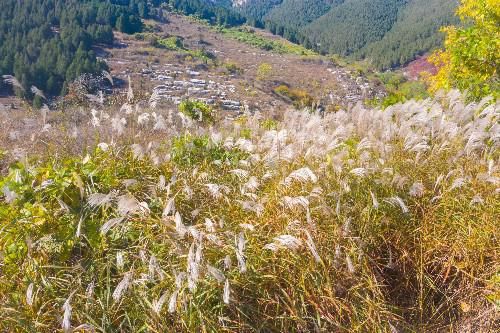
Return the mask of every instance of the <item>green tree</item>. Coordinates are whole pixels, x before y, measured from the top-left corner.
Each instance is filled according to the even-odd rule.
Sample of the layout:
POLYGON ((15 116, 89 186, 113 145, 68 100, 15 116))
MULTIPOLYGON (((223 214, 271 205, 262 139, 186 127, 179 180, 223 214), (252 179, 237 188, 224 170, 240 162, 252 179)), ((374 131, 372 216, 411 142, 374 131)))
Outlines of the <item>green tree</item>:
POLYGON ((500 63, 499 59, 500 41, 500 6, 497 0, 463 0, 457 12, 464 25, 463 27, 450 26, 443 29, 446 34, 445 49, 435 52, 430 60, 440 68, 436 75, 430 77, 430 89, 433 93, 438 90, 455 88, 468 91, 471 98, 476 99, 492 94, 498 98, 499 87, 498 70, 500 63))

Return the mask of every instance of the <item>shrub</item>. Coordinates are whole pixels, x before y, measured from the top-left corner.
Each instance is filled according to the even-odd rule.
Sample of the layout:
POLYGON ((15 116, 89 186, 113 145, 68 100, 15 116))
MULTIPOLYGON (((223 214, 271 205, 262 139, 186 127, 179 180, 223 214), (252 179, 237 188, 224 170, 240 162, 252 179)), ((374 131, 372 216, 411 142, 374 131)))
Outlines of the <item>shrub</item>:
POLYGON ((211 123, 215 120, 215 111, 207 104, 200 101, 192 100, 183 100, 179 105, 179 111, 192 119, 200 122, 211 123))

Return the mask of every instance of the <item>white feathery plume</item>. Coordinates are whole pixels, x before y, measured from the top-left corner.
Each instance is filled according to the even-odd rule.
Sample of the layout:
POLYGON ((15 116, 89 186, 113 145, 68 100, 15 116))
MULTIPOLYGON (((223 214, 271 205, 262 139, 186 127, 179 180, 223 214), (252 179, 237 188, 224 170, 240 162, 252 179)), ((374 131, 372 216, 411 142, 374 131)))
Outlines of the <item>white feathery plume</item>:
POLYGON ((32 283, 30 283, 27 289, 26 294, 26 303, 30 306, 32 306, 34 298, 34 284, 32 283))
POLYGON ((241 201, 237 200, 237 202, 239 202, 243 210, 254 212, 257 216, 261 217, 264 212, 265 208, 264 207, 261 203, 253 201, 241 201))
POLYGON ((312 237, 308 230, 304 230, 307 237, 306 243, 310 251, 314 258, 315 258, 316 262, 320 263, 321 261, 321 259, 318 253, 312 237))
POLYGON ((356 176, 361 178, 366 176, 368 173, 368 172, 365 168, 359 167, 357 168, 353 168, 355 169, 350 170, 350 173, 356 176))
POLYGON ((225 259, 224 257, 224 266, 225 270, 229 270, 230 269, 232 265, 232 261, 230 256, 229 255, 226 255, 225 259))
POLYGON ((478 194, 477 194, 471 199, 470 204, 471 205, 480 204, 480 205, 484 204, 484 199, 478 194))
POLYGON ((117 286, 114 291, 112 295, 113 301, 118 302, 126 291, 130 285, 132 278, 132 272, 127 272, 117 286))
POLYGON ((306 197, 302 196, 293 197, 285 196, 281 199, 281 203, 285 208, 289 209, 293 209, 300 208, 307 209, 309 206, 309 201, 306 197))
POLYGON ((118 251, 116 254, 116 264, 118 269, 123 269, 124 265, 124 255, 123 251, 118 251))
POLYGON ((134 111, 134 109, 132 105, 128 103, 124 103, 121 107, 120 109, 120 113, 126 113, 124 114, 129 115, 133 113, 134 111))
POLYGON ((103 99, 99 96, 98 96, 91 94, 86 94, 87 99, 92 103, 102 105, 103 99))
POLYGON ((225 277, 223 273, 218 269, 212 266, 207 264, 207 270, 210 275, 216 280, 221 283, 225 280, 225 277))
POLYGON ((379 203, 375 195, 371 190, 370 193, 372 200, 372 206, 376 209, 378 209, 379 205, 379 203))
POLYGON ((177 290, 180 290, 182 288, 184 280, 185 280, 187 275, 186 274, 185 272, 180 272, 178 273, 174 271, 175 279, 175 283, 177 290))
POLYGON ((205 229, 210 233, 214 233, 216 231, 215 228, 215 224, 209 218, 205 218, 205 229))
POLYGON ((140 210, 140 205, 137 199, 130 194, 126 194, 126 195, 119 196, 117 199, 117 206, 118 212, 121 216, 125 216, 129 214, 133 214, 138 211, 140 210))
POLYGON ((245 243, 246 243, 243 232, 240 232, 237 238, 235 238, 236 248, 236 255, 240 272, 244 274, 247 270, 244 252, 245 248, 245 243))
POLYGON ((462 178, 456 178, 453 182, 450 188, 450 190, 452 190, 463 187, 465 185, 466 181, 466 179, 462 178))
POLYGON ((184 237, 187 232, 188 231, 186 227, 182 222, 182 218, 178 211, 177 213, 176 211, 174 221, 175 219, 175 225, 177 234, 182 238, 184 238, 184 237))
POLYGON ((167 130, 167 124, 163 116, 159 115, 154 118, 155 122, 153 128, 154 131, 163 131, 167 130))
POLYGON ((5 197, 5 202, 10 203, 14 202, 15 200, 18 196, 16 192, 9 189, 9 187, 5 186, 2 189, 2 191, 5 197))
POLYGON ((167 202, 163 211, 162 216, 164 218, 166 218, 175 214, 175 200, 174 198, 170 198, 167 202))
POLYGON ((299 249, 302 245, 302 241, 299 239, 291 235, 281 235, 274 238, 275 243, 276 243, 282 247, 286 248, 290 250, 295 250, 299 249))
POLYGON ((302 246, 302 241, 294 236, 285 234, 286 235, 281 235, 276 237, 273 239, 273 243, 266 244, 263 248, 268 250, 275 251, 280 250, 278 249, 285 248, 294 251, 298 249, 302 246))
POLYGON ((226 279, 224 284, 223 299, 223 300, 225 304, 229 304, 230 300, 230 286, 229 281, 230 280, 226 279))
POLYGON ((132 83, 130 75, 128 75, 128 87, 127 96, 127 100, 130 104, 133 101, 134 97, 134 95, 132 87, 132 83))
POLYGON ((100 231, 101 234, 104 235, 112 228, 117 225, 124 221, 125 217, 116 217, 118 218, 113 218, 109 220, 103 225, 101 226, 100 231))
POLYGON ((242 223, 238 225, 243 229, 251 231, 254 231, 255 229, 254 225, 247 223, 242 223))
POLYGON ((138 125, 143 126, 144 126, 148 123, 150 118, 150 114, 148 113, 143 113, 138 116, 137 121, 138 125))
POLYGON ((240 179, 245 179, 249 177, 249 172, 247 170, 239 169, 234 169, 228 172, 233 175, 234 175, 240 179))
POLYGON ((70 323, 71 318, 72 308, 70 304, 70 302, 71 298, 76 291, 73 291, 70 295, 66 300, 62 308, 64 311, 62 324, 62 328, 64 332, 71 332, 71 321, 70 323))
POLYGON ((50 111, 49 107, 45 104, 44 103, 40 111, 42 116, 42 122, 44 126, 46 125, 47 117, 47 115, 50 111))
POLYGON ((399 206, 402 212, 405 214, 409 212, 409 210, 404 202, 401 198, 397 196, 392 196, 394 197, 387 198, 383 200, 393 206, 399 206))
POLYGON ((110 73, 107 71, 103 70, 102 73, 105 78, 109 81, 112 86, 114 86, 114 82, 112 77, 110 73))
POLYGON ((196 243, 194 240, 190 247, 188 254, 187 261, 188 283, 188 287, 190 291, 194 291, 196 289, 196 285, 199 277, 199 263, 196 259, 196 243))
POLYGON ((24 91, 25 90, 21 83, 13 76, 11 75, 3 75, 2 78, 3 78, 5 83, 11 85, 20 89, 24 91))
POLYGON ((352 261, 349 255, 347 253, 346 255, 346 263, 349 273, 353 274, 354 272, 355 274, 355 269, 352 261))
POLYGON ((287 186, 289 186, 295 181, 297 181, 301 183, 308 183, 306 182, 316 183, 318 180, 317 176, 308 168, 306 167, 294 171, 290 173, 288 177, 286 177, 283 183, 287 186))
POLYGON ((87 299, 89 299, 93 297, 94 290, 95 286, 95 281, 91 281, 88 285, 86 289, 86 294, 85 294, 87 299))
POLYGON ((414 182, 409 191, 409 195, 413 197, 422 197, 424 194, 424 190, 425 190, 424 186, 422 182, 414 182))
POLYGON ((104 152, 106 152, 109 148, 111 146, 106 143, 102 142, 97 145, 99 149, 100 149, 104 152))
POLYGON ((168 312, 171 313, 175 313, 177 302, 178 290, 177 290, 173 292, 169 300, 168 312))
POLYGON ((42 90, 38 89, 35 85, 31 86, 31 92, 35 95, 40 97, 46 100, 47 99, 44 94, 42 90))
POLYGON ((154 255, 151 255, 150 258, 148 267, 148 271, 150 279, 154 279, 155 275, 156 272, 161 280, 162 278, 163 280, 164 275, 163 271, 162 271, 157 259, 154 255))
POLYGON ((117 191, 112 191, 108 194, 94 193, 90 195, 89 195, 87 199, 87 203, 92 207, 96 208, 101 207, 107 205, 117 197, 118 193, 117 191))
POLYGON ((153 312, 154 312, 158 315, 159 315, 163 306, 166 301, 169 294, 168 292, 164 292, 160 297, 158 300, 154 300, 151 305, 152 307, 153 312))
POLYGON ((132 144, 131 147, 133 155, 135 159, 142 159, 144 156, 144 148, 139 144, 132 144))
POLYGON ((115 131, 117 135, 120 136, 124 133, 125 127, 127 123, 127 122, 125 118, 120 118, 117 114, 111 121, 112 125, 112 129, 114 133, 115 131))
POLYGON ((210 234, 205 235, 206 239, 212 243, 213 244, 218 246, 222 246, 223 244, 222 242, 217 235, 209 233, 210 234))
POLYGON ((150 95, 149 103, 150 107, 154 109, 156 108, 158 103, 160 102, 162 97, 158 92, 157 90, 153 90, 153 92, 151 96, 150 95))
POLYGON ((244 189, 250 192, 253 192, 257 190, 259 186, 259 182, 257 177, 253 176, 252 175, 244 185, 243 184, 244 189))
POLYGON ((222 196, 222 194, 220 190, 220 186, 216 184, 205 184, 205 185, 208 189, 209 192, 214 199, 220 199, 222 196))
POLYGON ((91 119, 91 124, 94 128, 99 127, 100 127, 101 121, 100 117, 97 116, 98 112, 97 110, 93 109, 91 111, 92 118, 91 119))

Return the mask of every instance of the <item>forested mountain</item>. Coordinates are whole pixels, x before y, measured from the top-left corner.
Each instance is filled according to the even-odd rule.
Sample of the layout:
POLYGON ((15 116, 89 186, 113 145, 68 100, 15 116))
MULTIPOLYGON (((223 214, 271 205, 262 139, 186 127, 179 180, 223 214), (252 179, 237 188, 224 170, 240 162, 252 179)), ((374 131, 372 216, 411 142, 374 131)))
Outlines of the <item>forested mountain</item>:
POLYGON ((159 1, 161 2, 168 2, 172 8, 187 15, 195 15, 212 23, 215 24, 227 26, 231 26, 240 25, 246 22, 246 18, 241 15, 236 11, 231 8, 231 0, 169 0, 159 1))
POLYGON ((319 18, 330 10, 331 6, 342 2, 342 0, 284 0, 280 5, 273 8, 266 14, 265 19, 267 21, 280 23, 285 26, 295 27, 296 28, 304 26, 319 18))
POLYGON ((390 30, 393 25, 396 21, 399 9, 403 6, 406 0, 347 0, 340 4, 334 7, 326 14, 305 28, 306 33, 321 52, 339 54, 344 56, 349 55, 370 43, 382 39, 386 32, 390 30))
POLYGON ((442 45, 443 35, 438 32, 441 27, 457 23, 458 18, 449 14, 454 12, 457 5, 457 0, 413 0, 400 10, 396 22, 380 41, 369 44, 357 52, 356 56, 363 58, 367 58, 376 66, 380 68, 396 67, 405 64, 414 59, 416 55, 420 55, 429 50, 433 49, 442 45))
POLYGON ((121 1, 31 0, 4 0, 0 14, 0 75, 14 75, 22 87, 16 88, 18 94, 31 98, 30 88, 33 84, 47 94, 59 95, 67 83, 83 73, 93 73, 102 71, 107 66, 98 60, 91 46, 97 43, 109 44, 113 42, 113 28, 129 33, 141 30, 142 24, 139 16, 147 16, 148 8, 146 1, 121 1))
POLYGON ((442 36, 439 32, 439 27, 455 22, 454 10, 458 4, 458 0, 246 0, 244 1, 233 1, 233 5, 248 17, 254 17, 248 22, 263 22, 267 29, 286 38, 313 48, 322 53, 333 53, 345 56, 353 56, 358 59, 367 58, 378 68, 384 69, 405 64, 417 56, 434 48, 442 43, 442 36))

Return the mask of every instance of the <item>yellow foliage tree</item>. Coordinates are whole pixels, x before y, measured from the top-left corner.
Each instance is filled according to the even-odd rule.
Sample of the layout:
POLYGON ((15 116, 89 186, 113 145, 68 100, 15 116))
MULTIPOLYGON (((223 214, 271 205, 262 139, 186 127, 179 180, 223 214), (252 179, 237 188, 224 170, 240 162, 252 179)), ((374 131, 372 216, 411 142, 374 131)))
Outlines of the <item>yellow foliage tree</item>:
POLYGON ((499 80, 498 75, 500 47, 500 2, 496 0, 462 0, 457 12, 463 24, 461 27, 451 26, 442 29, 446 34, 445 49, 437 51, 430 57, 430 61, 439 68, 437 74, 429 78, 430 92, 435 92, 441 89, 447 90, 454 88, 468 91, 472 99, 479 99, 487 95, 498 97, 499 87, 499 80))

